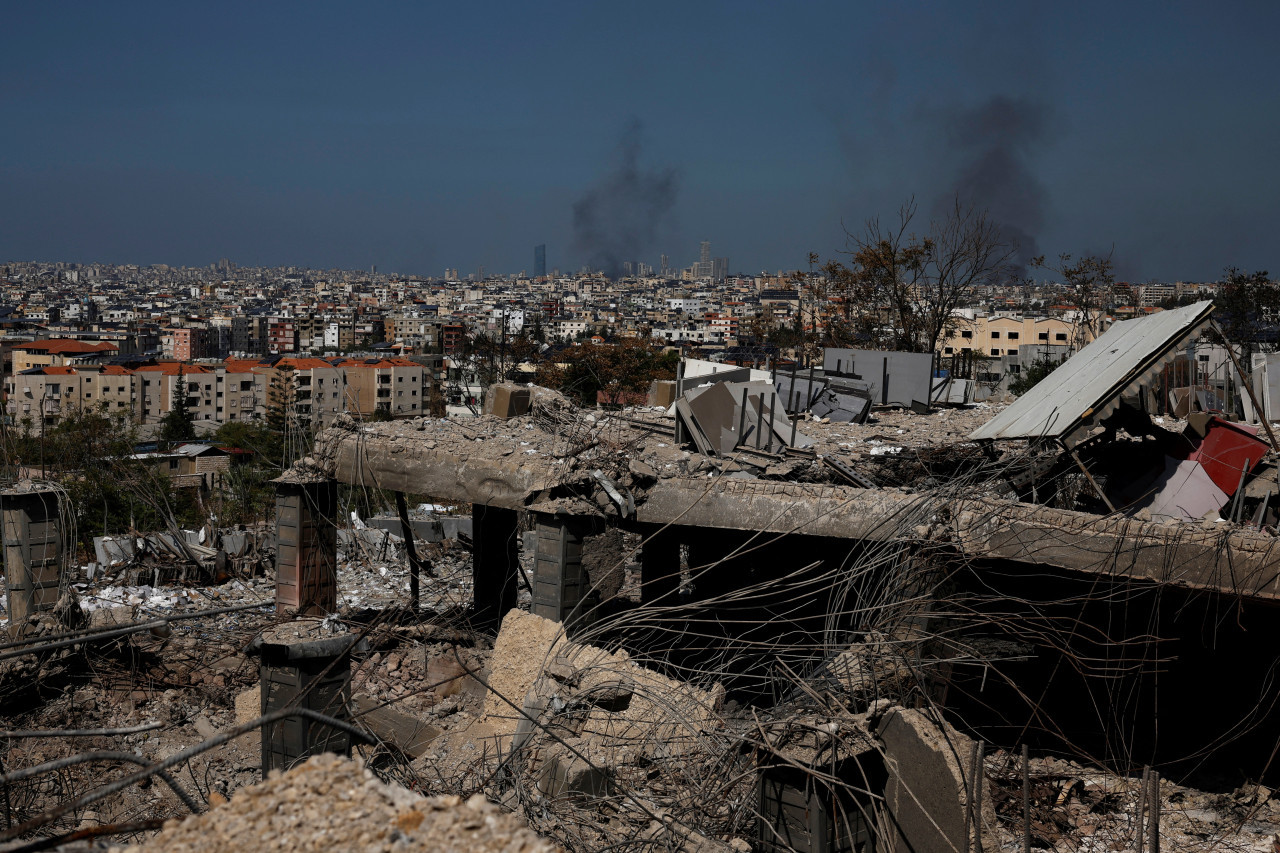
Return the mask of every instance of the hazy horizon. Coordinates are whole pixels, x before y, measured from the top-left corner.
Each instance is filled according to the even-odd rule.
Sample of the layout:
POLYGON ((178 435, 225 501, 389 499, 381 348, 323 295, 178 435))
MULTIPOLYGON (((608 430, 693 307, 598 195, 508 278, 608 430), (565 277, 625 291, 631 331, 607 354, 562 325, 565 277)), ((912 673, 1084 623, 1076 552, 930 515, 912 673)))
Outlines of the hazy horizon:
POLYGON ((1086 4, 1049 8, 976 4, 649 4, 642 7, 502 4, 437 7, 294 5, 43 4, 14 8, 0 67, 7 131, 0 167, 0 258, 203 267, 224 257, 246 266, 366 269, 422 275, 532 272, 534 245, 547 244, 547 270, 657 262, 664 252, 676 269, 693 264, 703 239, 738 272, 802 268, 810 251, 831 258, 866 217, 889 217, 913 195, 924 218, 955 195, 991 210, 1030 255, 1114 251, 1119 279, 1213 280, 1226 265, 1274 270, 1273 235, 1280 229, 1275 142, 1280 125, 1280 63, 1268 41, 1280 17, 1274 3, 1236 3, 1228 14, 1188 4, 1086 4))

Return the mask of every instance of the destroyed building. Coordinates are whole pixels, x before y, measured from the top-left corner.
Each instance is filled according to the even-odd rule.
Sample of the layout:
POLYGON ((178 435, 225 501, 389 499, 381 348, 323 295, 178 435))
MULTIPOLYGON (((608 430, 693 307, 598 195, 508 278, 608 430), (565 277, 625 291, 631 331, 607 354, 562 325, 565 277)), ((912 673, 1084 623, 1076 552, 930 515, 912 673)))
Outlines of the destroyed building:
MULTIPOLYGON (((1277 716, 1271 645, 1277 582, 1274 440, 1265 417, 1257 430, 1219 410, 1155 415, 1166 366, 1192 342, 1215 335, 1208 303, 1117 323, 1007 408, 973 407, 971 381, 934 357, 831 349, 818 368, 685 370, 673 386, 654 388, 654 407, 588 412, 545 389, 495 385, 482 419, 363 423, 345 418, 319 435, 311 454, 278 480, 272 574, 240 581, 236 660, 193 736, 107 786, 82 786, 9 823, 7 842, 56 833, 137 781, 182 768, 226 744, 259 738, 248 766, 284 770, 324 751, 355 752, 379 775, 432 795, 482 795, 564 849, 927 851, 1065 847, 1091 838, 1113 850, 1136 849, 1161 837, 1167 849, 1209 849, 1225 837, 1266 836, 1277 716), (351 491, 388 497, 387 519, 351 518, 351 491), (411 513, 407 494, 432 502, 411 513)), ((77 666, 61 656, 59 630, 27 628, 57 612, 61 550, 44 542, 61 500, 37 490, 9 489, 3 498, 11 629, 50 648, 24 666, 77 666)), ((86 654, 99 636, 128 647, 92 653, 116 666, 124 653, 155 667, 179 642, 198 655, 195 607, 147 626, 141 619, 73 627, 66 648, 86 654)), ((9 754, 6 785, 54 772, 28 754, 9 754)), ((255 800, 209 787, 192 811, 255 800)), ((1233 390, 1264 411, 1243 371, 1233 390)), ((146 696, 133 707, 139 721, 164 703, 146 696)))

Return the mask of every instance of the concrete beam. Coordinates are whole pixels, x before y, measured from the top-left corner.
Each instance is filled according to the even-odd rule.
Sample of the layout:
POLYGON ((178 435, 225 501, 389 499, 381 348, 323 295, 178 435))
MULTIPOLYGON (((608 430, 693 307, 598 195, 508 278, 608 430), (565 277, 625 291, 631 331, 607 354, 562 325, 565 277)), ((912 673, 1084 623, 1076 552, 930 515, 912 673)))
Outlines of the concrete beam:
POLYGON ((426 495, 445 502, 474 503, 510 509, 522 509, 534 496, 563 482, 567 469, 545 456, 534 457, 513 453, 507 443, 455 442, 440 447, 434 440, 416 441, 398 434, 387 435, 332 427, 317 438, 314 459, 330 476, 349 484, 426 495))
POLYGON ((864 540, 888 540, 898 536, 904 514, 913 511, 924 513, 937 500, 923 495, 835 486, 724 478, 714 481, 689 478, 662 480, 652 487, 637 512, 638 522, 758 532, 787 533, 864 540))
POLYGON ((1020 503, 987 500, 958 502, 951 522, 955 545, 968 556, 1009 560, 1095 574, 1144 579, 1159 583, 1266 599, 1280 599, 1280 540, 1269 534, 1225 524, 1205 524, 1144 522, 1120 516, 1099 516, 1020 503))
MULTIPOLYGON (((1280 598, 1280 557, 1275 536, 1227 525, 1164 524, 1061 510, 1001 500, 953 500, 930 495, 826 485, 739 479, 662 478, 644 492, 637 492, 637 523, 882 541, 911 536, 953 544, 963 556, 974 559, 1003 559, 1081 572, 1134 578, 1262 598, 1280 598)), ((344 482, 432 495, 441 499, 515 509, 526 509, 542 492, 565 483, 570 472, 549 455, 511 453, 510 442, 461 441, 437 448, 435 440, 416 440, 403 433, 383 435, 335 427, 323 433, 317 444, 317 463, 344 482)))
POLYGON ((656 483, 638 512, 638 521, 714 528, 824 536, 869 541, 885 541, 907 535, 953 545, 966 559, 999 559, 1100 575, 1145 579, 1153 582, 1268 599, 1280 599, 1280 540, 1268 534, 1229 525, 1144 522, 1120 516, 1102 516, 996 499, 954 501, 928 495, 818 485, 722 479, 709 488, 706 481, 672 479, 656 483))

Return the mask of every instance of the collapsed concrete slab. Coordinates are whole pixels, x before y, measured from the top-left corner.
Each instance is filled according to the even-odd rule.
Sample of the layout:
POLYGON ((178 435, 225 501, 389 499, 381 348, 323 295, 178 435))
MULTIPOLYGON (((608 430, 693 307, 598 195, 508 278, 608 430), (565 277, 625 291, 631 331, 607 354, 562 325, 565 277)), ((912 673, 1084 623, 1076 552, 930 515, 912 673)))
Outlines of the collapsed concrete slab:
MULTIPOLYGON (((677 540, 691 541, 699 530, 720 529, 868 541, 911 539, 953 548, 958 557, 971 560, 1010 560, 1076 572, 1133 578, 1270 599, 1280 594, 1280 559, 1274 535, 1237 525, 1168 524, 1054 508, 988 496, 959 500, 937 492, 855 488, 851 486, 679 473, 694 462, 660 434, 650 444, 656 454, 640 458, 628 453, 616 458, 604 447, 600 422, 579 420, 583 434, 574 442, 520 420, 465 428, 426 418, 415 427, 402 424, 331 428, 317 442, 316 466, 342 482, 402 490, 460 502, 476 502, 512 510, 538 509, 564 518, 616 516, 615 504, 588 469, 594 465, 612 469, 635 506, 635 517, 617 521, 650 529, 665 526, 677 540), (484 437, 467 437, 467 428, 489 430, 484 437)), ((610 428, 624 431, 613 443, 622 447, 648 428, 633 431, 619 418, 610 428)), ((575 604, 563 595, 547 607, 562 610, 575 604)))
POLYGON ((717 727, 725 690, 717 684, 707 691, 671 679, 634 663, 625 652, 611 652, 569 641, 560 623, 513 609, 504 618, 490 662, 489 690, 479 722, 496 734, 512 738, 513 747, 522 747, 549 708, 559 711, 575 703, 581 707, 576 736, 628 751, 628 755, 652 754, 673 755, 686 748, 690 739, 717 727))
POLYGON ((950 853, 984 847, 971 845, 970 839, 984 832, 985 827, 995 825, 995 813, 989 802, 980 792, 986 781, 981 765, 975 769, 969 761, 977 744, 950 727, 930 721, 922 712, 911 709, 892 709, 881 721, 877 734, 882 743, 889 776, 884 799, 890 838, 885 848, 902 853, 950 853))

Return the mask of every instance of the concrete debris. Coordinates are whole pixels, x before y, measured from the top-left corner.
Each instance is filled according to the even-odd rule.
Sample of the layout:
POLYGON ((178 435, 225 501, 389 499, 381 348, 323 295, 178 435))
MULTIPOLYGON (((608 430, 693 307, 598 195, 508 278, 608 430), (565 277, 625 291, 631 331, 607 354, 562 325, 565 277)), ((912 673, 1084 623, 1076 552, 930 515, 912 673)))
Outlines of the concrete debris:
MULTIPOLYGON (((934 853, 968 849, 974 815, 972 786, 984 784, 980 779, 973 783, 972 774, 963 765, 975 744, 946 725, 930 720, 914 709, 896 709, 883 716, 877 734, 883 745, 888 774, 884 800, 895 838, 892 849, 934 853)), ((988 800, 984 803, 978 820, 979 832, 986 836, 988 827, 995 827, 995 813, 988 800)), ((980 849, 1000 849, 988 837, 980 849)))
POLYGON ((201 815, 169 823, 159 835, 143 844, 127 847, 125 853, 242 853, 247 850, 328 853, 339 850, 382 851, 456 851, 460 853, 551 853, 562 848, 537 836, 518 819, 477 795, 465 800, 459 796, 423 797, 405 789, 383 783, 357 762, 331 755, 321 755, 282 775, 275 774, 265 782, 237 791, 230 801, 201 815))

